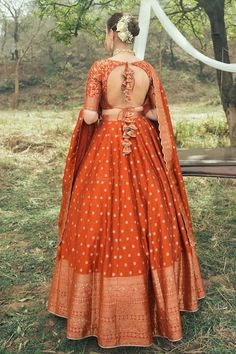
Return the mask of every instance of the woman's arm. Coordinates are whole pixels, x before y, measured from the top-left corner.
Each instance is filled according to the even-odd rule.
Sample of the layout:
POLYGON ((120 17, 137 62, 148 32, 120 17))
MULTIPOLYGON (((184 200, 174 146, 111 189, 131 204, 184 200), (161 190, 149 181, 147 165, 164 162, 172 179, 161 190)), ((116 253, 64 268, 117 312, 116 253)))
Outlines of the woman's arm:
POLYGON ((155 107, 154 109, 150 109, 145 115, 146 117, 152 120, 158 120, 157 117, 157 111, 155 107))
POLYGON ((95 123, 98 119, 98 113, 99 112, 88 109, 84 109, 84 118, 83 118, 85 122, 89 125, 95 123))
POLYGON ((97 60, 91 67, 89 71, 87 76, 86 89, 83 108, 84 108, 84 118, 83 118, 86 123, 89 124, 95 123, 98 119, 98 109, 100 101, 102 89, 101 72, 99 68, 99 63, 97 60))

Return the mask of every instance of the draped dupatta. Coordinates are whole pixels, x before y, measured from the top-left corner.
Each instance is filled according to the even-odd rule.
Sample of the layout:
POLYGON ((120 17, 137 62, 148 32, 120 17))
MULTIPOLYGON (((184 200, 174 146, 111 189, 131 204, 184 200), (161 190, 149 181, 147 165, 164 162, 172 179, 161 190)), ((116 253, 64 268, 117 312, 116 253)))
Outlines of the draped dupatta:
MULTIPOLYGON (((170 182, 174 187, 176 192, 177 202, 181 211, 191 245, 195 244, 193 234, 191 216, 183 179, 179 162, 174 134, 169 109, 165 92, 160 78, 155 69, 150 64, 150 69, 153 87, 152 92, 158 116, 158 121, 151 121, 156 130, 160 140, 162 149, 163 157, 166 168, 166 172, 170 182)), ((66 159, 65 167, 62 182, 62 192, 61 205, 58 223, 59 244, 61 243, 66 224, 74 182, 79 171, 80 166, 85 156, 88 149, 94 133, 98 124, 100 124, 100 119, 94 123, 89 125, 83 120, 84 112, 84 107, 82 107, 79 112, 74 130, 71 138, 69 150, 66 159)), ((144 105, 144 112, 147 112, 151 107, 151 101, 147 95, 144 105)), ((101 119, 101 105, 99 105, 98 114, 101 119)))

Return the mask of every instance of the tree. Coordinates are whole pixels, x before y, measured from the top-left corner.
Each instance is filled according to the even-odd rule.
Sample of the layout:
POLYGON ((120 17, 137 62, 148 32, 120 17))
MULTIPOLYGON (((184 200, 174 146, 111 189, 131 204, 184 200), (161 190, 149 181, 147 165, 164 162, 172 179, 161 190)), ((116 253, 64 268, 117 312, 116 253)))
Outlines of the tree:
POLYGON ((68 1, 46 0, 36 0, 39 9, 38 16, 48 16, 53 18, 55 22, 55 26, 52 35, 57 41, 62 41, 68 44, 70 43, 73 36, 77 36, 79 31, 85 31, 93 35, 99 40, 103 38, 105 27, 104 29, 103 16, 118 11, 124 11, 133 7, 137 4, 137 0, 123 0, 121 3, 120 0, 77 0, 73 1, 67 0, 68 1))
MULTIPOLYGON (((236 29, 235 24, 230 22, 229 16, 232 16, 232 9, 236 9, 236 4, 231 0, 187 0, 172 0, 168 6, 167 11, 169 15, 180 23, 181 21, 185 23, 199 40, 202 41, 202 30, 199 26, 199 21, 204 24, 204 19, 207 15, 210 23, 211 35, 215 59, 226 63, 230 63, 230 57, 228 43, 228 36, 236 36, 236 29), (231 9, 231 13, 229 15, 225 13, 226 8, 231 9), (226 16, 229 23, 228 28, 226 28, 226 16)), ((232 73, 217 70, 217 79, 221 101, 227 120, 229 128, 231 145, 236 147, 236 82, 234 82, 232 73)))
MULTIPOLYGON (((20 69, 22 62, 30 48, 40 29, 42 19, 37 19, 36 28, 33 32, 29 34, 25 45, 21 48, 19 48, 19 44, 21 29, 20 31, 22 19, 26 17, 26 9, 29 4, 24 1, 20 2, 16 2, 12 0, 0 0, 0 11, 5 22, 7 22, 7 17, 13 24, 12 28, 11 35, 13 39, 13 48, 11 51, 11 59, 15 61, 14 78, 14 92, 12 102, 12 108, 14 109, 18 107, 18 103, 20 87, 20 69)), ((4 35, 6 38, 7 30, 7 26, 6 23, 4 27, 5 29, 4 35)), ((3 41, 2 48, 2 52, 4 49, 5 43, 3 41)))
MULTIPOLYGON (((214 2, 205 0, 198 0, 199 5, 204 9, 208 16, 210 21, 211 27, 211 32, 214 51, 215 59, 226 63, 230 63, 230 60, 228 44, 227 33, 225 21, 225 0, 215 0, 214 2)), ((236 82, 233 81, 233 73, 217 70, 217 78, 220 94, 221 100, 226 116, 229 127, 231 145, 236 147, 236 82)))

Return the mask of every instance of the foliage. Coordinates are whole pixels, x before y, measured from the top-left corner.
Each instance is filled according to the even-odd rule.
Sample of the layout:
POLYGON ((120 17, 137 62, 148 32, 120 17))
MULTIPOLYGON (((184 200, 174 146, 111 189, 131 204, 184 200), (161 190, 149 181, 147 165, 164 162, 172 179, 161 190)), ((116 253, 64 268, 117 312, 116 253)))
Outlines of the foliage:
POLYGON ((70 45, 73 36, 77 36, 79 30, 85 31, 93 35, 100 41, 104 38, 105 25, 104 20, 104 14, 109 14, 114 12, 131 10, 137 1, 133 0, 124 0, 121 5, 120 0, 99 0, 95 1, 91 0, 78 0, 70 4, 61 3, 53 0, 36 0, 39 8, 38 16, 48 16, 54 19, 55 23, 55 26, 52 32, 52 36, 58 41, 62 41, 70 45))
POLYGON ((229 129, 227 124, 225 120, 221 119, 217 119, 212 115, 208 115, 207 119, 201 120, 196 122, 192 121, 178 120, 175 126, 175 137, 177 146, 183 148, 200 147, 204 148, 217 147, 223 147, 229 145, 229 129))
MULTIPOLYGON (((188 39, 197 38, 202 49, 207 49, 208 40, 206 37, 206 31, 208 30, 209 26, 208 16, 202 8, 197 0, 170 0, 165 8, 166 13, 169 15, 172 20, 183 33, 187 35, 188 39)), ((227 29, 228 39, 234 38, 236 34, 235 18, 236 12, 236 3, 233 1, 227 0, 229 1, 225 1, 225 18, 227 29)))
POLYGON ((209 42, 206 37, 207 23, 207 17, 206 13, 202 10, 195 0, 190 0, 186 1, 186 0, 181 1, 177 0, 171 0, 165 8, 167 14, 183 34, 187 36, 188 40, 192 41, 191 40, 196 37, 198 41, 201 48, 202 49, 206 50, 209 42))
MULTIPOLYGON (((140 2, 139 0, 125 0, 121 2, 118 0, 77 0, 72 3, 63 2, 52 0, 36 0, 39 10, 38 12, 39 16, 48 16, 54 19, 55 23, 55 27, 52 33, 54 37, 58 41, 63 41, 70 44, 72 36, 77 36, 79 30, 87 31, 96 37, 100 41, 102 37, 105 27, 104 21, 107 14, 111 14, 117 11, 129 11, 138 13, 140 2)), ((206 32, 209 28, 209 24, 207 16, 203 9, 199 5, 197 0, 169 0, 164 8, 166 12, 181 31, 190 39, 197 38, 201 49, 206 50, 209 42, 206 37, 206 32)), ((227 0, 225 8, 225 15, 229 39, 234 37, 236 33, 235 21, 232 14, 235 14, 236 5, 234 1, 227 0)))
MULTIPOLYGON (((42 80, 38 77, 33 75, 33 76, 26 80, 21 80, 19 85, 20 85, 21 88, 24 88, 34 86, 40 84, 42 80)), ((11 92, 15 91, 14 90, 14 82, 9 80, 7 80, 0 84, 0 93, 11 92)))
POLYGON ((228 39, 235 39, 236 35, 236 3, 235 1, 231 1, 229 0, 226 5, 225 10, 226 27, 228 36, 228 39))

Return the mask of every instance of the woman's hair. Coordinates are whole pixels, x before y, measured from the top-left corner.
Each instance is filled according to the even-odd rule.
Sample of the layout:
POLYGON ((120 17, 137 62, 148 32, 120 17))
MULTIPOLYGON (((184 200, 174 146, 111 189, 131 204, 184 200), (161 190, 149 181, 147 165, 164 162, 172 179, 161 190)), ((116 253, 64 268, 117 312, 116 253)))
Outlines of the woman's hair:
MULTIPOLYGON (((111 30, 116 31, 117 29, 116 25, 122 17, 122 16, 126 14, 127 13, 120 12, 118 12, 114 14, 107 20, 107 26, 108 30, 113 29, 111 30)), ((132 37, 138 36, 140 30, 138 22, 134 16, 130 14, 131 18, 128 24, 128 28, 129 32, 134 36, 132 37)))

